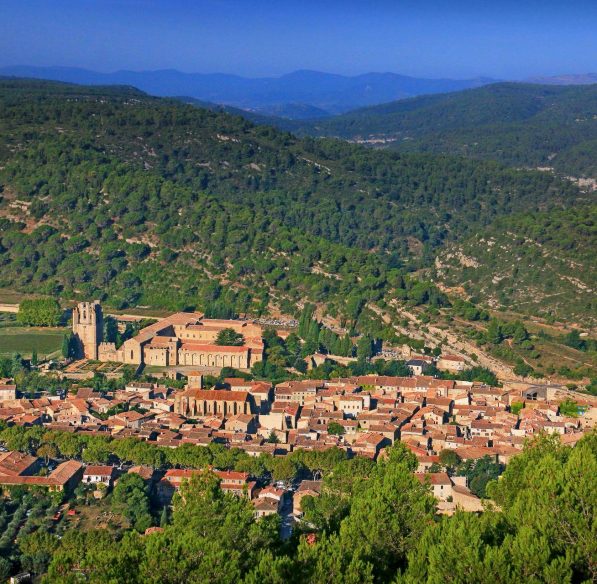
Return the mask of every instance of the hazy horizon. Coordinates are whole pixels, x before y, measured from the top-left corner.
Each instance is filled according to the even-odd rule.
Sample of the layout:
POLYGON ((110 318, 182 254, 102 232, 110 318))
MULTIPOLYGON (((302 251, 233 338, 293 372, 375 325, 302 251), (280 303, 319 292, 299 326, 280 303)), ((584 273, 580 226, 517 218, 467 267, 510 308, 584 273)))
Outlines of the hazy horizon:
POLYGON ((324 3, 307 0, 300 2, 261 0, 250 2, 239 0, 152 0, 57 0, 53 2, 5 0, 0 9, 4 29, 0 39, 0 66, 73 67, 104 73, 172 69, 187 73, 221 73, 251 78, 276 77, 302 69, 350 76, 374 72, 385 72, 430 79, 467 79, 480 77, 519 80, 534 77, 596 72, 597 38, 593 31, 597 16, 597 4, 588 0, 540 0, 487 2, 467 0, 380 1, 373 3, 360 0, 330 0, 324 3))
MULTIPOLYGON (((11 68, 21 68, 66 69, 80 69, 104 75, 108 75, 120 72, 142 73, 175 72, 187 75, 222 75, 239 77, 249 79, 279 78, 290 75, 303 72, 312 73, 318 73, 328 75, 334 75, 344 77, 357 77, 370 74, 377 75, 394 75, 418 78, 441 79, 446 76, 434 76, 408 75, 400 71, 380 70, 372 70, 362 71, 351 74, 340 73, 331 70, 327 70, 303 68, 295 69, 275 74, 251 75, 246 75, 222 70, 209 72, 198 70, 191 71, 173 67, 150 69, 134 69, 124 68, 103 70, 92 68, 73 66, 67 66, 59 64, 55 65, 33 65, 29 63, 16 63, 8 65, 0 64, 0 69, 11 68)), ((478 75, 470 78, 489 78, 492 76, 484 75, 478 75)), ((594 73, 591 71, 586 71, 581 73, 577 73, 578 75, 594 73)), ((569 72, 561 72, 562 76, 569 72)))
MULTIPOLYGON (((408 75, 400 71, 380 70, 372 70, 357 72, 353 74, 346 74, 328 70, 308 69, 304 68, 291 70, 275 74, 253 75, 244 75, 223 70, 219 71, 207 72, 198 70, 191 71, 173 67, 154 69, 130 69, 126 68, 102 70, 83 67, 59 65, 33 65, 29 63, 17 63, 9 65, 0 65, 0 69, 9 68, 21 68, 68 69, 80 69, 104 75, 108 75, 120 72, 143 73, 154 73, 170 71, 188 75, 223 75, 252 79, 278 78, 302 72, 317 73, 347 77, 357 77, 370 74, 377 75, 394 75, 417 78, 424 78, 432 80, 449 79, 456 79, 455 77, 437 76, 408 75)), ((522 81, 535 77, 556 77, 570 75, 596 75, 597 65, 593 70, 581 71, 574 73, 563 71, 550 75, 530 75, 518 78, 493 78, 489 75, 480 75, 467 78, 469 79, 482 78, 494 79, 496 81, 522 81)), ((467 79, 462 76, 462 80, 467 79)))

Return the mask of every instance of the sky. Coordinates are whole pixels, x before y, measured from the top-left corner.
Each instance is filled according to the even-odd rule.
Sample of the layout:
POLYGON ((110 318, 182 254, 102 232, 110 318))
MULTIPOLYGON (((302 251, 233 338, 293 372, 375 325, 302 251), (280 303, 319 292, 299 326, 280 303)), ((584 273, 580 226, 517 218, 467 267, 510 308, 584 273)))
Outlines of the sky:
POLYGON ((500 79, 522 79, 532 76, 597 72, 597 0, 194 0, 0 0, 0 66, 20 65, 80 67, 97 71, 175 69, 186 72, 238 74, 249 77, 279 75, 303 68, 350 75, 374 71, 387 71, 421 77, 471 78, 483 75, 500 79))

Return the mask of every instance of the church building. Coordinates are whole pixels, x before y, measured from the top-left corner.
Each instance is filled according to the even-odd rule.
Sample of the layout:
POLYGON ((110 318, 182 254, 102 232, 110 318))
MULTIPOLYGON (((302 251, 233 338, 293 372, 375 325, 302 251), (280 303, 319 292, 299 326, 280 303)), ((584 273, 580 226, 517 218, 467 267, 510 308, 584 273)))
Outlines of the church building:
POLYGON ((102 342, 103 320, 101 305, 97 301, 93 303, 81 302, 73 310, 73 332, 81 348, 79 355, 89 359, 118 362, 136 365, 142 364, 167 367, 178 366, 188 366, 217 368, 230 367, 238 369, 250 369, 253 364, 262 360, 264 348, 261 327, 252 323, 238 320, 204 319, 200 313, 179 312, 158 321, 144 328, 117 348, 114 342, 102 342), (225 329, 231 329, 242 336, 244 340, 241 346, 218 345, 216 341, 219 333, 225 329))

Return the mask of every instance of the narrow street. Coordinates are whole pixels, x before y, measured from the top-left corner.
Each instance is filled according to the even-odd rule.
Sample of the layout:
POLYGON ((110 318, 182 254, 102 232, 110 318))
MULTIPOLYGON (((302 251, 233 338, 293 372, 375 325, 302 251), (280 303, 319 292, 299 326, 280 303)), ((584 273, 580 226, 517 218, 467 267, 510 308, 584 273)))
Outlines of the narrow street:
POLYGON ((281 520, 280 533, 282 540, 287 540, 291 536, 294 524, 294 517, 292 513, 293 509, 293 491, 288 491, 284 499, 284 503, 280 512, 281 520))

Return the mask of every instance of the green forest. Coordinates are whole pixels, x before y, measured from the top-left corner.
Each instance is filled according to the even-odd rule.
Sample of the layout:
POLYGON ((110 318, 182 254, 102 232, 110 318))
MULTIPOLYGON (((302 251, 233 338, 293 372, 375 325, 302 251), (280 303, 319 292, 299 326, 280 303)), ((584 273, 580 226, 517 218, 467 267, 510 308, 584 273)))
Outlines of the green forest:
POLYGON ((595 255, 597 247, 597 205, 580 205, 572 209, 547 212, 518 214, 499 219, 490 227, 460 243, 450 245, 439 253, 433 277, 449 286, 462 286, 474 298, 482 298, 496 306, 528 314, 537 314, 544 317, 564 316, 583 325, 594 326, 597 313, 597 273, 595 255))
POLYGON ((451 156, 381 152, 333 140, 300 139, 269 127, 255 126, 240 117, 190 106, 178 101, 152 98, 130 87, 90 88, 40 81, 0 80, 0 287, 67 298, 97 298, 119 309, 140 304, 171 309, 198 308, 215 317, 242 313, 263 314, 273 305, 286 314, 295 314, 304 301, 326 304, 326 312, 350 326, 357 325, 367 304, 394 297, 438 307, 448 301, 431 285, 413 278, 412 270, 431 265, 439 248, 478 233, 497 218, 523 212, 569 208, 587 197, 572 184, 546 173, 510 169, 492 161, 479 162, 451 156))
POLYGON ((296 133, 352 139, 385 138, 389 147, 404 152, 446 153, 464 156, 468 158, 496 160, 515 167, 552 167, 561 174, 579 177, 597 177, 597 85, 577 86, 557 86, 516 83, 498 83, 479 88, 446 94, 422 96, 361 109, 325 120, 316 120, 295 128, 296 133))

